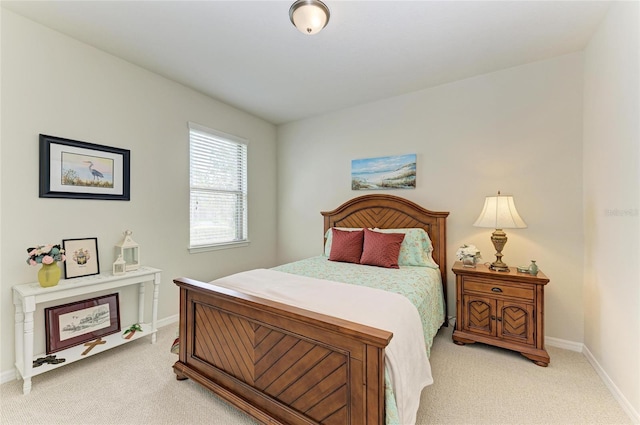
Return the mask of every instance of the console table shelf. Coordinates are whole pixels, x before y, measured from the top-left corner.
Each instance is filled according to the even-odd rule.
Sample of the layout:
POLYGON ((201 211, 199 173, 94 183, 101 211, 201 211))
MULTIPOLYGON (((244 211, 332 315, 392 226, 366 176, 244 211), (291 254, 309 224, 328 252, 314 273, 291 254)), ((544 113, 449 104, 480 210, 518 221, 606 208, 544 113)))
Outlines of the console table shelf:
POLYGON ((137 270, 128 272, 123 275, 115 276, 111 274, 103 274, 88 276, 81 278, 61 280, 57 286, 43 288, 37 282, 18 285, 13 286, 13 301, 15 309, 15 337, 16 375, 17 379, 23 379, 23 394, 28 394, 31 389, 31 377, 38 375, 146 336, 151 335, 151 343, 156 343, 157 321, 157 311, 161 270, 150 267, 142 267, 137 270), (33 361, 38 358, 47 356, 44 354, 34 355, 34 312, 39 304, 52 301, 58 301, 81 295, 88 295, 103 291, 125 287, 138 284, 138 322, 142 328, 142 332, 138 331, 129 339, 122 338, 122 332, 133 324, 121 325, 121 332, 101 337, 107 343, 94 346, 87 354, 81 354, 88 348, 83 345, 74 346, 55 353, 56 358, 64 358, 65 362, 54 364, 45 363, 38 367, 33 368, 33 361), (152 319, 150 323, 144 323, 145 282, 150 282, 154 284, 152 311, 152 319))

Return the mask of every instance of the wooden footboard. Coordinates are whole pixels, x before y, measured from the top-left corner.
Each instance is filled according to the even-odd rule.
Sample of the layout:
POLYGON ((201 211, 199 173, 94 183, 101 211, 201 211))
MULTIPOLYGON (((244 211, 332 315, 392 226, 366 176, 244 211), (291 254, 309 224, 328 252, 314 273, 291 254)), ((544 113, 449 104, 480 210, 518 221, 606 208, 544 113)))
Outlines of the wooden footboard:
POLYGON ((224 288, 185 278, 173 280, 180 288, 180 346, 179 359, 173 366, 178 379, 191 378, 264 424, 385 424, 384 397, 384 350, 393 336, 389 332, 248 295, 224 288))

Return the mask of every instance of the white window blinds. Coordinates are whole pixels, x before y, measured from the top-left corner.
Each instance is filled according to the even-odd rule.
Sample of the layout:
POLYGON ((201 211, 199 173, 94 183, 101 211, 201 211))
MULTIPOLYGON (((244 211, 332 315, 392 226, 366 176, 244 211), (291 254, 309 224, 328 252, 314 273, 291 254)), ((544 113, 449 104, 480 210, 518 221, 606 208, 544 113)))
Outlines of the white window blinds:
POLYGON ((190 249, 247 243, 247 141, 243 139, 216 131, 193 123, 189 123, 190 145, 190 249))

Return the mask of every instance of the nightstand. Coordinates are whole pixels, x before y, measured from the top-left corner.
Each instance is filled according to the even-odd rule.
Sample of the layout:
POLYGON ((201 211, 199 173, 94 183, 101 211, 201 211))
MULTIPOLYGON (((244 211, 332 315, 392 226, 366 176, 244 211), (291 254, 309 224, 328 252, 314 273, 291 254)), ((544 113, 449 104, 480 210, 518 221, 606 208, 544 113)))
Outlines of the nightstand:
POLYGON ((544 289, 549 280, 541 271, 535 276, 524 273, 518 273, 515 266, 508 272, 491 271, 487 266, 480 264, 473 268, 464 267, 461 262, 456 262, 452 269, 456 276, 456 324, 452 339, 456 344, 461 345, 479 342, 519 352, 539 366, 546 367, 551 359, 544 348, 544 289))

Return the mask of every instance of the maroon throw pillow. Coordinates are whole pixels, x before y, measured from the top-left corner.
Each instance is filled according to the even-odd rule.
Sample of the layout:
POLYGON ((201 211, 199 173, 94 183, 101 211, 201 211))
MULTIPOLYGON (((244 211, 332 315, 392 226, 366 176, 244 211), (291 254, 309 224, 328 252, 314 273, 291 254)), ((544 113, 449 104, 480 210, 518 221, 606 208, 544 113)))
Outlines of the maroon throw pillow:
POLYGON ((357 231, 344 231, 333 228, 332 231, 332 242, 329 260, 333 261, 355 263, 360 263, 360 260, 363 248, 364 231, 361 230, 357 231))
POLYGON ((361 264, 377 266, 382 267, 399 269, 398 260, 401 244, 406 234, 400 233, 382 233, 371 231, 365 228, 364 231, 364 243, 362 255, 360 261, 361 264))

